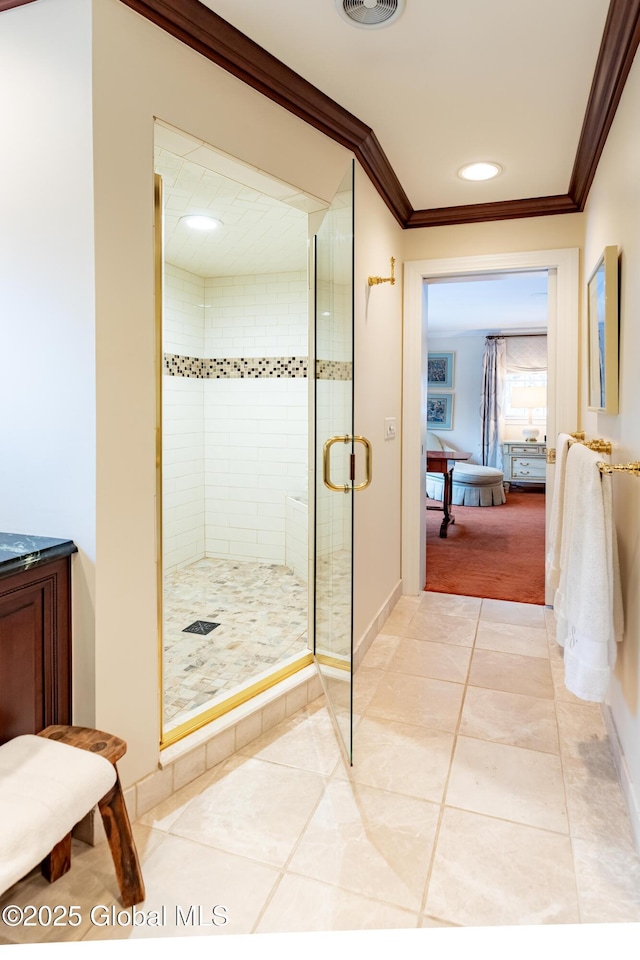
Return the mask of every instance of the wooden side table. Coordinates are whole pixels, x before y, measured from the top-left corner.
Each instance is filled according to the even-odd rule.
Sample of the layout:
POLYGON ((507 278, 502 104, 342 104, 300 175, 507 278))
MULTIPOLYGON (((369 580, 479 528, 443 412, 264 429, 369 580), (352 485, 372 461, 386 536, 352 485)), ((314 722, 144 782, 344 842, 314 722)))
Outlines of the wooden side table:
POLYGON ((443 507, 427 506, 428 510, 442 511, 444 514, 439 533, 440 538, 446 538, 448 525, 455 523, 455 518, 451 512, 453 480, 453 473, 455 462, 469 460, 471 452, 445 451, 441 450, 427 450, 427 473, 443 473, 443 507))

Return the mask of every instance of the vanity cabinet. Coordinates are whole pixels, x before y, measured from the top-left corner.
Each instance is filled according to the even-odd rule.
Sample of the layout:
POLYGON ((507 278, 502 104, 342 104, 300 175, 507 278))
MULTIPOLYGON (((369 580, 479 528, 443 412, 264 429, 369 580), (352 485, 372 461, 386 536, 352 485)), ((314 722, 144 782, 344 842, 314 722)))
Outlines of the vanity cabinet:
POLYGON ((546 484, 546 442, 521 442, 504 442, 503 447, 503 466, 505 483, 524 484, 546 484))
POLYGON ((68 724, 72 722, 71 705, 71 555, 78 551, 72 541, 49 538, 0 533, 0 744, 23 733, 36 733, 50 724, 68 724))

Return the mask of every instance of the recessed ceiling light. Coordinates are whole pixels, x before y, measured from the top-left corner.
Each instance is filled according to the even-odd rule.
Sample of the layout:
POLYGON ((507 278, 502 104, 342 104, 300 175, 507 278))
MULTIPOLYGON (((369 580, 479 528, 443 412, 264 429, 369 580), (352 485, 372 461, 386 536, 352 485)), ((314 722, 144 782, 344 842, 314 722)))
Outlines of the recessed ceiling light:
POLYGON ((464 179, 474 181, 481 181, 491 179, 499 175, 503 170, 502 166, 494 162, 482 161, 484 162, 476 162, 463 166, 458 172, 458 176, 464 179))
POLYGON ((195 214, 181 216, 180 221, 190 228, 201 231, 212 231, 222 226, 222 221, 209 215, 195 214))

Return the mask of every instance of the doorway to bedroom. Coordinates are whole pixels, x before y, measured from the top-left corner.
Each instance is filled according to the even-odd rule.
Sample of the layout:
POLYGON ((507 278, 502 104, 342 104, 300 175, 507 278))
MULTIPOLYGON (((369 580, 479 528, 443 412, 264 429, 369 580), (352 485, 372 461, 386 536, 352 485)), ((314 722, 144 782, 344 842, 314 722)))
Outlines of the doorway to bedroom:
POLYGON ((549 270, 472 274, 425 279, 424 331, 428 344, 426 371, 427 502, 426 525, 426 590, 430 592, 544 604, 544 586, 548 354, 549 270))

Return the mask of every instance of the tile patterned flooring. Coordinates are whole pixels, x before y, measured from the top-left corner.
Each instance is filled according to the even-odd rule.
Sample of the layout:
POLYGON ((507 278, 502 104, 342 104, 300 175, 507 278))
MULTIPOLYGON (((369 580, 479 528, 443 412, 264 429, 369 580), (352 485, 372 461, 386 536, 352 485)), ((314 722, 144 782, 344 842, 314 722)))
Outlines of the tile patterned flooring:
POLYGON ((599 706, 578 701, 563 686, 561 652, 553 640, 553 616, 542 607, 428 593, 416 598, 402 598, 368 652, 355 680, 356 762, 350 770, 343 764, 323 696, 147 812, 134 825, 147 888, 146 911, 167 907, 166 927, 95 927, 87 919, 92 904, 117 904, 114 877, 105 843, 90 848, 79 843, 72 871, 50 888, 35 872, 4 895, 0 904, 82 904, 83 922, 78 928, 0 931, 12 942, 305 931, 640 922, 640 865, 599 706), (175 906, 224 904, 229 922, 225 926, 182 927, 175 924, 175 906))
POLYGON ((288 568, 277 564, 209 559, 201 559, 165 577, 163 658, 164 680, 164 721, 169 729, 237 689, 241 684, 253 681, 261 674, 280 665, 292 657, 307 650, 308 586, 288 568), (221 625, 206 636, 182 632, 197 619, 217 622, 221 625))

